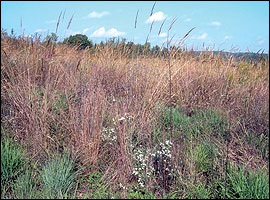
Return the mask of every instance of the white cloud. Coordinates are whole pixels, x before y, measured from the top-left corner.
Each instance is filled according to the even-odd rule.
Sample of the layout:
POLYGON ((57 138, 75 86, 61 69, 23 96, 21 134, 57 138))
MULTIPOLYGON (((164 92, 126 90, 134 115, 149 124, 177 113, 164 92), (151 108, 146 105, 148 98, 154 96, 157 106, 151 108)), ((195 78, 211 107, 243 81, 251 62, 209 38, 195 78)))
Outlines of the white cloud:
POLYGON ((66 30, 65 33, 65 34, 70 35, 82 34, 85 35, 87 31, 88 31, 92 28, 86 28, 81 31, 66 30))
POLYGON ((167 15, 164 15, 164 13, 160 11, 155 13, 146 20, 146 23, 152 23, 154 21, 161 21, 165 19, 167 15))
POLYGON ((33 36, 30 34, 26 34, 25 37, 31 38, 33 36))
POLYGON ((34 31, 36 32, 34 33, 40 33, 49 31, 46 29, 38 29, 34 31))
POLYGON ((262 45, 264 42, 265 41, 261 38, 258 38, 257 41, 258 45, 262 45))
POLYGON ((88 18, 100 18, 104 16, 109 14, 110 13, 106 11, 98 13, 99 12, 94 11, 88 14, 88 18))
POLYGON ((257 45, 261 45, 264 44, 265 41, 263 40, 261 36, 258 36, 256 40, 257 40, 257 45))
POLYGON ((114 28, 112 28, 106 32, 107 37, 116 37, 125 35, 125 33, 123 32, 121 32, 114 28))
POLYGON ((92 33, 90 36, 91 37, 116 37, 125 35, 125 32, 121 32, 114 28, 112 28, 107 31, 106 31, 104 27, 102 27, 92 33))
POLYGON ((262 45, 264 42, 264 40, 259 40, 258 43, 260 45, 262 45))
POLYGON ((217 21, 214 21, 210 23, 210 25, 215 26, 220 26, 221 24, 221 23, 217 21))
POLYGON ((160 33, 159 37, 167 37, 167 33, 163 32, 164 33, 160 33))
POLYGON ((224 37, 223 41, 219 44, 219 48, 223 45, 229 41, 227 40, 230 40, 234 37, 228 35, 224 36, 224 37))
POLYGON ((82 34, 84 34, 91 28, 85 28, 82 32, 82 34))
POLYGON ((202 40, 206 38, 208 35, 207 33, 203 33, 203 34, 197 37, 196 39, 202 40))
POLYGON ((191 21, 191 18, 187 18, 186 20, 185 18, 185 22, 187 22, 191 21))
POLYGON ((230 36, 226 35, 224 38, 224 40, 232 39, 232 36, 230 36))
POLYGON ((169 41, 170 41, 171 38, 166 38, 160 41, 162 42, 160 43, 165 44, 169 41), (167 41, 167 39, 168 39, 168 40, 167 41))
POLYGON ((90 36, 91 37, 104 37, 106 32, 105 33, 105 29, 106 28, 102 27, 92 33, 90 36))

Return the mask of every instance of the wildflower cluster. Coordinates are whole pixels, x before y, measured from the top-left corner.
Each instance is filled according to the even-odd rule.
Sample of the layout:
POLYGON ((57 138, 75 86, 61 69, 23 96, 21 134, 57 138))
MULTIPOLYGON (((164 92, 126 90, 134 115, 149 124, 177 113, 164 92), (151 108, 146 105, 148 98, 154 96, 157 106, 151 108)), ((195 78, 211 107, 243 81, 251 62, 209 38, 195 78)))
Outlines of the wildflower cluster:
POLYGON ((124 190, 128 189, 127 188, 126 186, 121 183, 119 183, 120 188, 124 190))
POLYGON ((153 154, 152 153, 154 164, 155 173, 161 175, 168 174, 169 176, 172 175, 172 171, 171 160, 172 156, 171 152, 172 142, 168 140, 163 143, 160 143, 160 145, 157 151, 153 154))
POLYGON ((149 178, 153 174, 154 170, 154 169, 149 161, 151 161, 151 149, 146 150, 140 144, 139 148, 135 149, 134 152, 134 158, 136 162, 136 164, 133 170, 133 174, 138 178, 138 181, 139 187, 143 188, 145 185, 146 179, 149 178))
POLYGON ((117 120, 121 122, 122 121, 128 120, 126 121, 129 121, 133 119, 133 118, 129 113, 125 113, 124 116, 123 116, 117 120))
POLYGON ((117 137, 116 132, 114 128, 107 128, 103 127, 102 134, 102 141, 108 141, 112 144, 113 143, 117 140, 117 137))
MULTIPOLYGON (((107 127, 103 127, 102 132, 102 141, 109 141, 110 144, 114 143, 117 139, 117 134, 115 128, 107 127)), ((132 117, 130 114, 126 113, 125 112, 124 116, 121 117, 117 120, 121 122, 126 120, 129 121, 133 118, 132 117)), ((115 118, 112 118, 113 126, 116 126, 117 124, 115 118)))
POLYGON ((140 189, 144 187, 147 180, 148 179, 155 176, 158 177, 164 177, 164 174, 167 174, 167 176, 172 176, 173 169, 171 163, 172 154, 171 151, 172 144, 169 140, 164 143, 160 143, 160 144, 156 150, 143 148, 142 145, 141 145, 135 149, 134 149, 133 153, 134 153, 133 157, 136 162, 136 164, 133 170, 133 173, 137 178, 140 189))

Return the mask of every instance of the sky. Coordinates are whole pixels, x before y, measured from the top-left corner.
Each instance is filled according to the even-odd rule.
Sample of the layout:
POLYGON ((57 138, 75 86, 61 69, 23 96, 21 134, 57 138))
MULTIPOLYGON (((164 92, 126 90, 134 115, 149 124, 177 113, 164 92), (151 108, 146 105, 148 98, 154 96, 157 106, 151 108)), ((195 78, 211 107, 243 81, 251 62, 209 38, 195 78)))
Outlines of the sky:
POLYGON ((56 32, 57 23, 59 18, 60 21, 57 32, 60 41, 74 34, 83 34, 95 43, 106 40, 113 37, 125 38, 129 41, 142 44, 146 42, 147 37, 152 46, 157 45, 162 46, 167 39, 171 40, 171 44, 179 45, 179 41, 194 27, 182 45, 189 49, 200 50, 204 49, 213 50, 220 50, 234 52, 256 52, 262 49, 265 53, 269 53, 269 1, 155 1, 123 1, 1 1, 1 30, 4 29, 9 33, 13 30, 16 36, 22 35, 31 36, 36 34, 40 34, 44 37, 52 32, 56 32), (136 14, 137 18, 136 29, 135 24, 136 14), (73 19, 68 27, 71 17, 73 19), (170 30, 170 25, 175 21, 170 30), (160 32, 160 26, 164 23, 160 32), (151 24, 152 28, 150 33, 151 24))

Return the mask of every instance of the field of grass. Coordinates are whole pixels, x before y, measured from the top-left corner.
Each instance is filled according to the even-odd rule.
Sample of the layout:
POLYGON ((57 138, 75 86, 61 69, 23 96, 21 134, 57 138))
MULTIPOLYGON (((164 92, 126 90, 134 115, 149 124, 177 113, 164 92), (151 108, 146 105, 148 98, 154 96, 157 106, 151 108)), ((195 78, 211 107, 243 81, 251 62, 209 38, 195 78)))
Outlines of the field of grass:
POLYGON ((253 62, 224 57, 209 51, 196 56, 187 50, 177 54, 173 49, 166 55, 149 56, 144 54, 134 57, 130 55, 129 49, 123 49, 121 45, 112 47, 108 44, 96 47, 95 51, 87 49, 81 50, 61 44, 52 43, 42 44, 38 38, 31 40, 21 37, 14 39, 1 32, 1 198, 180 198, 269 198, 269 57, 253 62))

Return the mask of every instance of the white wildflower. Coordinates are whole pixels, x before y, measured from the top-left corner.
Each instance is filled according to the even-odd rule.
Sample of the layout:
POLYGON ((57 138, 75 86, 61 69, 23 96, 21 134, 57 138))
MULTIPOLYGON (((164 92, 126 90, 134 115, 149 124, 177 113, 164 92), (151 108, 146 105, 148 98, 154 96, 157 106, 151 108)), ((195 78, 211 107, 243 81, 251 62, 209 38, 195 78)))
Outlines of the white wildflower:
POLYGON ((121 117, 118 121, 121 121, 125 120, 125 117, 121 117))

